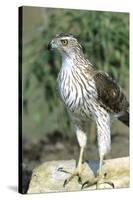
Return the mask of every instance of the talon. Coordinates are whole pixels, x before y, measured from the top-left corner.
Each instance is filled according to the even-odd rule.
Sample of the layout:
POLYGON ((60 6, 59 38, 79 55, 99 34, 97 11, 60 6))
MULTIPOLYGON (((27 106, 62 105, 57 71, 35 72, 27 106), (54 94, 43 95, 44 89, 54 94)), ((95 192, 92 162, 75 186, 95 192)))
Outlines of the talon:
POLYGON ((115 188, 115 186, 113 182, 109 182, 107 181, 106 183, 106 181, 103 183, 109 184, 109 185, 113 187, 111 188, 115 188))
POLYGON ((70 174, 72 173, 66 170, 62 167, 59 167, 57 170, 57 171, 66 173, 70 174))
POLYGON ((62 173, 63 167, 59 167, 57 170, 57 171, 61 171, 62 173))
POLYGON ((78 180, 79 184, 82 184, 82 179, 78 174, 78 180))
POLYGON ((67 179, 66 179, 63 184, 63 187, 65 187, 67 183, 67 179))
POLYGON ((99 185, 103 184, 107 184, 111 186, 113 188, 115 188, 114 183, 110 181, 106 181, 106 179, 104 182, 104 180, 100 182, 97 182, 96 187, 98 190, 99 186, 99 185))
POLYGON ((88 187, 89 181, 87 181, 83 183, 81 187, 81 191, 82 190, 87 187, 88 187))
POLYGON ((107 176, 107 172, 104 173, 104 178, 108 177, 107 176))

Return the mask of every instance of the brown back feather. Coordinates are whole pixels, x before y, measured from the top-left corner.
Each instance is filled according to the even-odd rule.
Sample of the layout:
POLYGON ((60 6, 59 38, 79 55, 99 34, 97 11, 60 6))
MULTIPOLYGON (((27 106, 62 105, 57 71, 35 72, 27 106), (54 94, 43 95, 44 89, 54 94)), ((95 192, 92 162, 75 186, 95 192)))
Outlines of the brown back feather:
POLYGON ((94 75, 94 79, 95 81, 98 94, 98 100, 102 107, 104 107, 107 111, 115 113, 118 113, 124 111, 128 111, 129 105, 129 104, 124 94, 121 90, 119 86, 116 83, 108 74, 100 72, 98 72, 94 75))

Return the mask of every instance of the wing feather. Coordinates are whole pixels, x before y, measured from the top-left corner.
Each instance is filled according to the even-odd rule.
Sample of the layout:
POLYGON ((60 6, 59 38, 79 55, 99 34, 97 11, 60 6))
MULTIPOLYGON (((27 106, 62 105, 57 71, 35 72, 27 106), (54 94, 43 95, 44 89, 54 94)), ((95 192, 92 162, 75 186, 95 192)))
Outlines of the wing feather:
POLYGON ((107 110, 114 113, 118 113, 120 112, 127 111, 129 106, 129 104, 126 98, 126 97, 117 84, 107 73, 99 72, 97 72, 94 76, 95 84, 96 82, 96 87, 98 94, 98 100, 101 106, 105 108, 107 110))

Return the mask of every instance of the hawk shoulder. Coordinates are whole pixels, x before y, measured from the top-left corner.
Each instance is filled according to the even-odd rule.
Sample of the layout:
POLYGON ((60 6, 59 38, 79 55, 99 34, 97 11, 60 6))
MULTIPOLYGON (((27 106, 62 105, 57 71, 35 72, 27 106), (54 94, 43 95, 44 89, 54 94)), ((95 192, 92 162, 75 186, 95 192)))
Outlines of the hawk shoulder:
POLYGON ((99 71, 95 73, 94 78, 98 95, 98 100, 99 104, 107 110, 111 112, 120 113, 118 112, 127 111, 128 109, 128 102, 124 94, 121 90, 119 86, 117 85, 116 81, 111 78, 107 73, 101 72, 100 73, 99 71))

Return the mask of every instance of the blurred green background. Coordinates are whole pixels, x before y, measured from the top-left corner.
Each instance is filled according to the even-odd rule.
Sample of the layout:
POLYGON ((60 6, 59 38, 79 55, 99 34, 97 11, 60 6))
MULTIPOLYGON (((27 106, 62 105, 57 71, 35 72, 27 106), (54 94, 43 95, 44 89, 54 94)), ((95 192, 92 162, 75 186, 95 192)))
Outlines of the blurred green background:
POLYGON ((128 97, 128 77, 129 57, 128 59, 129 51, 129 15, 126 13, 105 12, 61 9, 60 9, 29 7, 23 7, 23 61, 22 65, 23 71, 23 134, 27 137, 39 137, 43 134, 51 133, 56 130, 69 137, 73 137, 68 117, 64 107, 56 94, 55 85, 57 74, 60 68, 60 55, 56 52, 50 53, 47 49, 48 42, 59 32, 71 33, 79 37, 79 39, 84 48, 86 56, 98 69, 104 70, 114 77, 119 83, 128 97))

